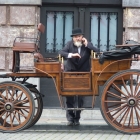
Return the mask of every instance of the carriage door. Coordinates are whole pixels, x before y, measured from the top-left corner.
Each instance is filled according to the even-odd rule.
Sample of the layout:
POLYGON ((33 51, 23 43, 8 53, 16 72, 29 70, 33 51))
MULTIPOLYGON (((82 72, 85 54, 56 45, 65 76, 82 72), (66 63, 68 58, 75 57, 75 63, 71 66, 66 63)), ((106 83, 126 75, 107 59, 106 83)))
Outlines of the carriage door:
MULTIPOLYGON (((73 28, 76 27, 80 27, 83 31, 86 38, 93 43, 93 45, 100 49, 101 51, 110 50, 114 48, 116 44, 122 44, 122 9, 108 8, 95 8, 75 6, 75 7, 66 6, 60 7, 47 7, 45 6, 41 8, 41 22, 45 25, 46 29, 45 34, 42 35, 41 40, 41 46, 40 50, 44 57, 55 57, 58 55, 58 51, 64 47, 67 42, 67 41, 72 40, 70 36, 73 28)), ((52 80, 53 79, 41 78, 40 81, 40 92, 46 96, 43 99, 44 107, 53 108, 59 108, 60 104, 58 98, 54 84, 52 80)), ((87 97, 88 98, 84 101, 87 107, 92 98, 91 97, 87 97)), ((97 99, 96 103, 96 107, 99 107, 98 103, 100 102, 97 99)))

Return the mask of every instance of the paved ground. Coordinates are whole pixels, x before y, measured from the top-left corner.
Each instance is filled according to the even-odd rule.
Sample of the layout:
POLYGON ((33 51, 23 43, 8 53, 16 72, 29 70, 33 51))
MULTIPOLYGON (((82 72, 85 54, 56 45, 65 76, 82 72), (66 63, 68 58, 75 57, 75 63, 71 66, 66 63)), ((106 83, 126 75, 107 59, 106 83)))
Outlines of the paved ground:
POLYGON ((106 123, 103 119, 99 120, 81 120, 81 125, 79 126, 72 126, 70 127, 66 126, 66 120, 65 118, 61 119, 52 118, 50 119, 45 117, 41 117, 39 121, 34 126, 29 129, 15 133, 0 133, 0 140, 140 140, 140 135, 129 135, 120 133, 116 131, 106 124, 106 123))

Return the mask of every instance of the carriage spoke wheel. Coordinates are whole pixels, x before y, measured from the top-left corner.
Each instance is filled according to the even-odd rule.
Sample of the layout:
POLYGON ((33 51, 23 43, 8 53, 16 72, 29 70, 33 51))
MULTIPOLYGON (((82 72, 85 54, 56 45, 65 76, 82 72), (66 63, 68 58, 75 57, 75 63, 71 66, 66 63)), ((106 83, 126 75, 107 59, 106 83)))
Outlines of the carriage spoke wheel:
MULTIPOLYGON (((34 100, 35 106, 35 110, 33 118, 31 122, 25 129, 27 129, 33 126, 40 118, 42 113, 43 107, 43 102, 41 93, 39 92, 35 86, 27 82, 24 82, 23 85, 25 85, 31 92, 34 100)), ((22 84, 22 81, 17 81, 17 82, 22 84)))
POLYGON ((16 82, 2 82, 4 83, 0 83, 0 130, 4 132, 16 132, 25 128, 31 121, 33 117, 35 108, 34 107, 34 101, 31 93, 27 88, 20 84, 16 82))
POLYGON ((127 133, 131 134, 140 132, 140 72, 137 70, 127 70, 119 72, 113 76, 105 83, 102 94, 101 101, 101 111, 104 118, 107 122, 109 124, 117 130, 121 132, 127 133))

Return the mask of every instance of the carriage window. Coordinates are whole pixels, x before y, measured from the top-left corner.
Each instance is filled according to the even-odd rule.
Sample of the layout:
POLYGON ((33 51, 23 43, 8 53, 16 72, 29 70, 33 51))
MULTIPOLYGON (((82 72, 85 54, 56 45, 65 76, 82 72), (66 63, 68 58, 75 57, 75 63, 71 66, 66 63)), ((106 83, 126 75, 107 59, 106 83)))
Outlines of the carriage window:
POLYGON ((99 12, 97 13, 91 13, 91 41, 93 44, 95 46, 99 48, 100 48, 101 51, 111 50, 114 49, 117 42, 117 21, 118 23, 117 16, 119 14, 115 13, 105 12, 106 13, 99 12))
POLYGON ((73 14, 75 13, 71 12, 47 12, 47 16, 46 20, 47 18, 46 25, 46 52, 49 53, 53 53, 57 52, 63 48, 65 46, 66 42, 70 40, 71 39, 70 35, 73 27, 73 14))

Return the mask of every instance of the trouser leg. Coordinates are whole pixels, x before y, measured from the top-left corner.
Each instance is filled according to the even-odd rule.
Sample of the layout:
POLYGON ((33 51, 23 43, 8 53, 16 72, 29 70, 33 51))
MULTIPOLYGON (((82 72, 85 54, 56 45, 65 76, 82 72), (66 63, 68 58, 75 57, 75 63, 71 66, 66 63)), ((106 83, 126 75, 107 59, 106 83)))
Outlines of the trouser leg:
MULTIPOLYGON (((74 108, 78 107, 79 108, 83 107, 83 96, 77 96, 79 97, 73 96, 68 96, 70 97, 66 97, 66 102, 67 108, 74 108)), ((72 110, 67 110, 66 112, 66 116, 68 121, 74 121, 74 120, 78 121, 80 118, 81 110, 74 110, 76 111, 72 110)))
MULTIPOLYGON (((68 96, 70 97, 66 97, 66 102, 67 108, 74 108, 74 96, 68 96)), ((74 121, 74 119, 75 115, 73 110, 67 110, 66 112, 66 116, 68 121, 74 121)))
MULTIPOLYGON (((84 107, 83 106, 83 96, 78 96, 77 99, 78 97, 77 102, 78 108, 84 107)), ((81 110, 75 110, 75 115, 74 119, 75 121, 79 121, 81 112, 81 110)), ((76 101, 76 100, 75 99, 75 101, 76 101)))

